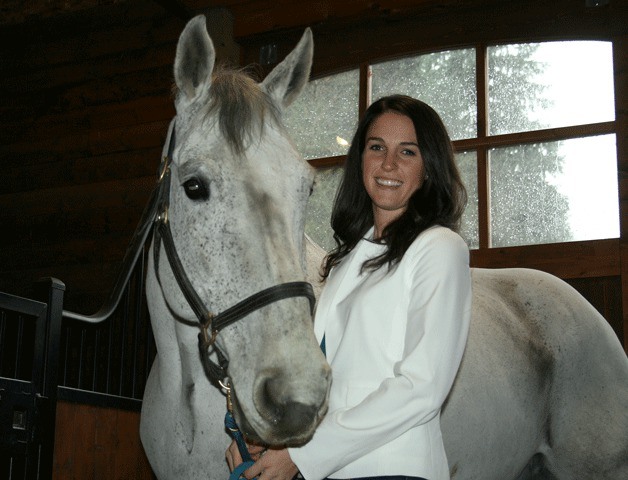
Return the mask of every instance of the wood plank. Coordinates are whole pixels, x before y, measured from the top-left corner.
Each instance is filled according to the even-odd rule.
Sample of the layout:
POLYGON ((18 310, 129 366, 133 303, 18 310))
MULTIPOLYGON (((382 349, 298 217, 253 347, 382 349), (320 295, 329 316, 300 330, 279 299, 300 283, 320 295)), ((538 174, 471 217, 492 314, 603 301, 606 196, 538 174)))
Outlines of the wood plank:
POLYGON ((161 145, 156 147, 120 152, 115 152, 97 156, 83 157, 72 159, 62 159, 59 155, 51 156, 49 161, 35 162, 36 158, 28 157, 34 162, 8 166, 3 168, 3 174, 0 178, 0 195, 62 187, 101 183, 118 180, 130 180, 140 177, 156 177, 162 150, 161 145))
POLYGON ((135 412, 76 404, 60 401, 57 406, 57 413, 53 475, 53 480, 74 479, 106 480, 115 479, 152 480, 156 478, 152 472, 139 438, 139 412, 135 412))
POLYGON ((172 15, 152 0, 140 0, 126 1, 122 0, 110 5, 101 5, 96 8, 80 11, 75 11, 64 15, 51 17, 32 16, 20 24, 0 26, 0 56, 7 61, 7 66, 29 68, 52 64, 70 63, 84 59, 88 56, 98 56, 124 53, 130 48, 142 48, 149 45, 154 45, 160 38, 175 42, 185 23, 172 15), (13 43, 5 42, 9 38, 17 38, 23 40, 13 43), (124 43, 127 36, 128 44, 124 43), (51 57, 46 56, 46 50, 51 57))
POLYGON ((608 239, 583 242, 574 242, 538 245, 533 245, 522 247, 492 248, 471 251, 471 266, 481 268, 530 268, 542 270, 564 279, 573 278, 586 278, 620 276, 620 256, 619 239, 608 239))
POLYGON ((621 265, 623 316, 623 341, 624 347, 628 353, 628 34, 614 41, 613 56, 615 75, 615 104, 617 128, 618 174, 619 179, 621 254, 621 265))
POLYGON ((61 158, 68 160, 110 154, 138 149, 149 149, 163 146, 170 118, 166 120, 161 120, 140 124, 131 125, 127 127, 95 128, 85 132, 71 132, 51 138, 44 142, 39 142, 33 138, 26 138, 14 143, 2 147, 0 151, 0 159, 10 168, 14 168, 22 162, 26 162, 31 155, 38 159, 44 158, 50 161, 56 161, 61 158))
POLYGON ((56 215, 73 212, 88 212, 94 209, 111 208, 124 208, 130 206, 138 206, 143 209, 155 184, 155 175, 127 180, 117 180, 91 185, 80 185, 69 187, 56 187, 44 190, 4 195, 0 195, 0 225, 8 226, 16 222, 25 221, 24 217, 43 215, 56 215), (19 205, 19 209, 14 208, 19 205))

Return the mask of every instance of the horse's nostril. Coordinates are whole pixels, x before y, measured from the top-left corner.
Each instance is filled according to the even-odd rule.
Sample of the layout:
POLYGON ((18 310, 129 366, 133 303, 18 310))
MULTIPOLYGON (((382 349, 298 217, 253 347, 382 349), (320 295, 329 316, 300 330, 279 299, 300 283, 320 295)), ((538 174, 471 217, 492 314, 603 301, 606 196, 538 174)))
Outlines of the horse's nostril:
POLYGON ((282 375, 266 375, 265 379, 258 384, 259 388, 255 403, 259 413, 268 422, 275 426, 277 434, 289 436, 300 434, 317 420, 320 406, 317 401, 313 404, 307 404, 294 400, 290 390, 290 385, 282 375))
POLYGON ((283 415, 281 419, 280 427, 286 434, 291 435, 299 434, 307 427, 312 424, 313 420, 317 418, 317 408, 313 406, 297 402, 291 402, 283 406, 283 415))

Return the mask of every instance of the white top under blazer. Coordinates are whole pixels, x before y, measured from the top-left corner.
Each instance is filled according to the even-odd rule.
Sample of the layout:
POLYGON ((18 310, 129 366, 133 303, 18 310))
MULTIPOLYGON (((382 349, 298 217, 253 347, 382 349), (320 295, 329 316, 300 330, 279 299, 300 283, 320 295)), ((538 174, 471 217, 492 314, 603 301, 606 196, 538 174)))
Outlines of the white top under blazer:
POLYGON ((310 441, 302 447, 289 449, 290 456, 306 480, 318 480, 328 477, 342 479, 371 476, 400 475, 423 477, 430 480, 446 480, 450 478, 440 427, 440 409, 452 385, 464 351, 471 314, 471 284, 468 247, 459 235, 444 227, 436 226, 425 231, 413 242, 396 268, 389 273, 386 266, 374 272, 359 273, 363 262, 382 253, 385 247, 366 239, 372 237, 372 229, 330 274, 319 300, 315 317, 315 333, 320 342, 325 334, 327 359, 332 369, 329 410, 310 441))

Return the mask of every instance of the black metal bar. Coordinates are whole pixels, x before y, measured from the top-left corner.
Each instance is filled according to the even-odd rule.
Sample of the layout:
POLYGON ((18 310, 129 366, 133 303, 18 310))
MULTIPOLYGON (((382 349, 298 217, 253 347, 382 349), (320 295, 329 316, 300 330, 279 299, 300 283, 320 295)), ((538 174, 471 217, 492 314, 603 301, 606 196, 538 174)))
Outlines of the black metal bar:
POLYGON ((71 333, 70 329, 65 329, 65 340, 64 359, 63 366, 64 364, 63 375, 63 379, 62 384, 67 386, 68 380, 68 368, 69 362, 70 348, 71 333))
POLYGON ((17 320, 17 333, 16 352, 14 364, 14 369, 13 378, 20 378, 20 370, 22 354, 23 340, 23 317, 20 315, 17 320))
POLYGON ((112 386, 111 385, 112 360, 112 354, 111 356, 112 351, 113 339, 113 329, 110 323, 108 326, 108 340, 107 357, 106 380, 105 393, 111 393, 112 386))
POLYGON ((122 315, 121 344, 121 352, 119 370, 119 375, 120 381, 118 387, 118 395, 123 396, 125 373, 124 365, 126 358, 126 345, 128 326, 129 321, 130 287, 128 282, 125 291, 124 301, 122 315))
POLYGON ((98 368, 98 360, 97 362, 99 352, 100 336, 100 330, 96 330, 94 334, 94 352, 92 364, 92 383, 91 390, 96 392, 97 387, 98 373, 99 369, 98 368))
POLYGON ((81 328, 80 340, 79 345, 79 349, 78 372, 77 385, 80 389, 82 387, 83 369, 84 350, 85 340, 85 328, 81 328))
MULTIPOLYGON (((6 330, 6 324, 7 320, 6 317, 6 313, 3 309, 0 313, 0 346, 3 347, 0 351, 4 350, 6 330)), ((3 370, 3 358, 0 353, 0 375, 3 370)))
POLYGON ((41 387, 42 395, 39 400, 39 413, 41 425, 40 442, 37 470, 39 479, 53 478, 53 463, 56 417, 59 355, 62 320, 63 302, 65 286, 61 281, 53 278, 41 279, 39 283, 40 292, 44 292, 44 299, 47 304, 45 328, 45 354, 41 387))

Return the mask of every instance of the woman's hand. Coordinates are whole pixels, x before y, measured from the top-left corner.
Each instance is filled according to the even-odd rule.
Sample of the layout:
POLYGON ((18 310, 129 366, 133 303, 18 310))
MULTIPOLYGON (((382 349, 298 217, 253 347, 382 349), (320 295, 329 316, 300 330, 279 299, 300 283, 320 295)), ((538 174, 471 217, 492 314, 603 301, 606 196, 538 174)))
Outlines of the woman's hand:
MULTIPOLYGON (((237 443, 233 440, 230 445, 226 451, 225 455, 230 471, 232 471, 239 465, 243 462, 237 443)), ((259 460, 261 454, 265 452, 266 448, 262 446, 247 443, 247 447, 252 459, 255 461, 259 460)))
POLYGON ((250 480, 256 477, 260 480, 292 480, 299 470, 292 461, 287 449, 269 449, 262 452, 256 463, 244 472, 244 476, 250 480))

